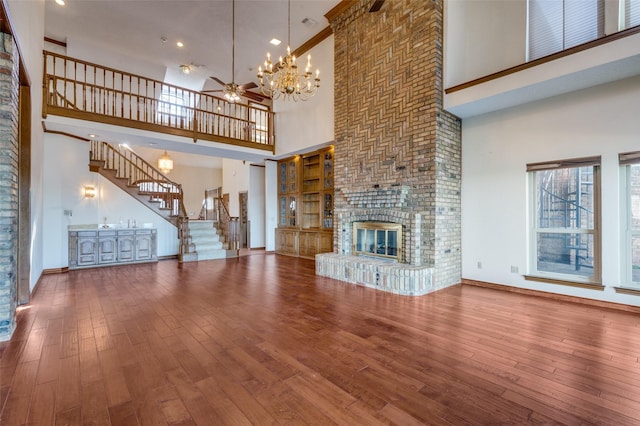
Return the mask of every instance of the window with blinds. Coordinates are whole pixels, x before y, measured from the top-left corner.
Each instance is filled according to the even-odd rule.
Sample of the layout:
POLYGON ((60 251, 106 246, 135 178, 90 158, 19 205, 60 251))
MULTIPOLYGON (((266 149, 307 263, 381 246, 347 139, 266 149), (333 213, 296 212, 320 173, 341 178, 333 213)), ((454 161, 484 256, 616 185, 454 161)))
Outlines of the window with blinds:
POLYGON ((604 0, 528 0, 528 60, 534 60, 584 43, 604 36, 604 0))
POLYGON ((624 18, 625 28, 629 28, 635 26, 640 25, 640 0, 624 0, 624 18))

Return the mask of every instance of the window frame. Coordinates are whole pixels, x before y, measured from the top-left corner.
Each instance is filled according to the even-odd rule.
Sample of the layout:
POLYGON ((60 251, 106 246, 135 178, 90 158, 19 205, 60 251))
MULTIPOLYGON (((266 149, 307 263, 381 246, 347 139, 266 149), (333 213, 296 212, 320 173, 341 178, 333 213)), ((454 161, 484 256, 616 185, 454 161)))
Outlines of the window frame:
POLYGON ((625 287, 635 289, 640 289, 640 281, 637 282, 633 281, 633 271, 632 273, 633 262, 632 258, 633 254, 632 244, 634 236, 640 237, 640 229, 634 231, 632 228, 632 220, 633 216, 631 212, 632 206, 631 195, 631 168, 633 165, 640 167, 640 151, 619 154, 619 165, 621 169, 620 173, 622 180, 621 188, 623 192, 621 195, 622 204, 621 213, 622 236, 621 277, 625 287))
POLYGON ((602 286, 601 261, 601 213, 601 163, 600 156, 527 164, 529 196, 529 216, 527 224, 529 230, 528 257, 528 274, 526 278, 546 280, 563 284, 578 283, 602 286), (535 173, 549 170, 588 167, 593 167, 593 228, 540 228, 539 217, 537 209, 539 192, 535 173), (586 276, 538 270, 538 236, 541 233, 577 234, 593 235, 593 275, 586 276))

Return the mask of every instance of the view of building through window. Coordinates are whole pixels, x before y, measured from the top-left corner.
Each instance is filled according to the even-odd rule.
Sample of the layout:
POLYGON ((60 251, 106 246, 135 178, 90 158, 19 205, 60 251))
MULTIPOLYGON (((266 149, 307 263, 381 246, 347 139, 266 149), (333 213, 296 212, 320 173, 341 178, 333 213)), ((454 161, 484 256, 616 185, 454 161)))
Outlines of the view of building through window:
POLYGON ((533 272, 565 278, 578 276, 591 280, 596 280, 597 239, 595 221, 597 213, 596 187, 597 181, 596 176, 597 166, 584 166, 535 171, 535 190, 535 222, 534 241, 535 261, 532 267, 533 272))

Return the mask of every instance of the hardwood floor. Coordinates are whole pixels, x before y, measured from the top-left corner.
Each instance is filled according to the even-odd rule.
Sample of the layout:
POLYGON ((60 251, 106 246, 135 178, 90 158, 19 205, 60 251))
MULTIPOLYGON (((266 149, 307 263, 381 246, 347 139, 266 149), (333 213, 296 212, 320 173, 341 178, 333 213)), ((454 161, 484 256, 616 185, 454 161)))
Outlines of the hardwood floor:
POLYGON ((31 305, 19 310, 17 329, 11 341, 0 345, 0 424, 122 425, 363 424, 585 424, 640 425, 640 315, 464 285, 416 298, 388 294, 315 276, 313 261, 262 253, 234 259, 180 265, 175 261, 87 270, 44 276, 31 305))

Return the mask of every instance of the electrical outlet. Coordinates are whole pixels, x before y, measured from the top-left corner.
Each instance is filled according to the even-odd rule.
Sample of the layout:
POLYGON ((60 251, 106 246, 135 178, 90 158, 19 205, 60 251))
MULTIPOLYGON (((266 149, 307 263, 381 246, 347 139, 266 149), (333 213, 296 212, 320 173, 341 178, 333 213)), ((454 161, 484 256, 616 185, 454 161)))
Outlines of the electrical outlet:
POLYGON ((478 261, 477 263, 477 267, 478 269, 482 269, 483 266, 481 261, 478 261))
POLYGON ((511 266, 511 273, 519 273, 519 269, 518 266, 511 266))

